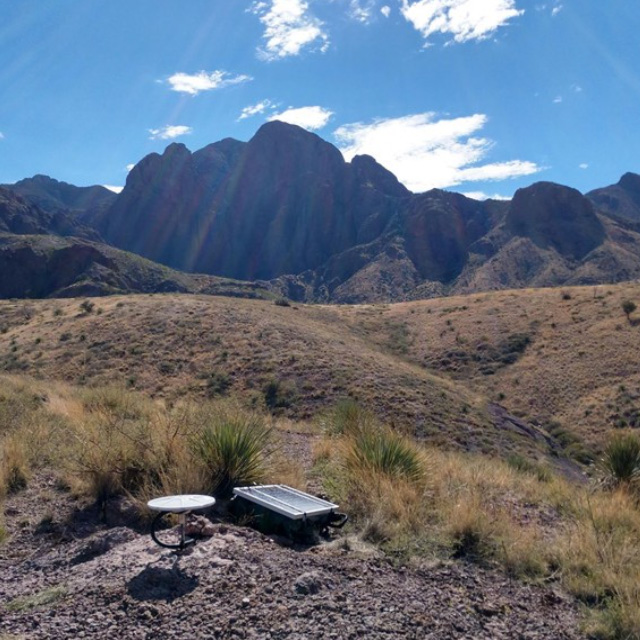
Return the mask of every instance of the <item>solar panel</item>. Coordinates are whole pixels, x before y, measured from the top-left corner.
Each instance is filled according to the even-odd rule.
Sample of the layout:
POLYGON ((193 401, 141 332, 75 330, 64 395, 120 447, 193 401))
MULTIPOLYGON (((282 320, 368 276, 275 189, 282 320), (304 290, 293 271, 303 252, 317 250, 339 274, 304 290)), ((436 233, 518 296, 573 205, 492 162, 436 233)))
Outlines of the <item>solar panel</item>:
POLYGON ((234 488, 234 494, 254 503, 262 506, 287 517, 296 520, 330 513, 339 507, 338 505, 284 485, 263 485, 259 486, 234 488))

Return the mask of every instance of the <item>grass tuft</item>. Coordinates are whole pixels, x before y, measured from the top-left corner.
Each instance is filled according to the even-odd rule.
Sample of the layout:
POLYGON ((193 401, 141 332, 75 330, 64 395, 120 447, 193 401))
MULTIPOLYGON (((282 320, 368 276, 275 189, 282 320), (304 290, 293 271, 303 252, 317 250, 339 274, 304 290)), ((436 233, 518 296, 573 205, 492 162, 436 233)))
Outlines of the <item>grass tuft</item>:
POLYGON ((196 456, 205 467, 208 480, 209 491, 218 497, 228 497, 234 487, 261 482, 266 476, 266 459, 269 455, 272 436, 271 429, 260 415, 237 412, 222 411, 209 415, 205 426, 193 441, 193 449, 196 456))
POLYGON ((605 449, 602 463, 609 480, 615 485, 625 484, 628 485, 640 476, 640 439, 637 435, 630 433, 626 433, 617 435, 609 442, 605 449))
POLYGON ((420 484, 424 478, 425 470, 424 460, 419 449, 414 442, 386 428, 370 430, 363 430, 353 436, 347 444, 347 450, 345 458, 346 466, 349 472, 356 473, 364 471, 376 475, 383 475, 391 478, 403 479, 412 483, 420 484))

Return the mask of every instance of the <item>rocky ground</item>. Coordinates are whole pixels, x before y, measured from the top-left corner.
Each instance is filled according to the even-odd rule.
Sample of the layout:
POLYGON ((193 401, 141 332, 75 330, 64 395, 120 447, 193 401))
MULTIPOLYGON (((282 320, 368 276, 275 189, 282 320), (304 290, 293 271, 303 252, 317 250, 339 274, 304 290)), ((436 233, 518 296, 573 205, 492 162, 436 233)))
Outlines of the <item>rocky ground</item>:
POLYGON ((101 525, 95 508, 82 509, 48 477, 41 477, 22 493, 6 500, 6 524, 10 537, 0 548, 0 639, 117 638, 121 640, 152 638, 287 638, 292 640, 314 638, 402 638, 580 639, 578 609, 571 599, 554 586, 535 586, 513 581, 500 572, 459 561, 426 563, 396 568, 374 551, 339 538, 313 547, 299 547, 223 521, 212 513, 211 534, 182 556, 156 546, 145 532, 122 524, 127 521, 127 510, 119 509, 107 514, 112 526, 101 525))

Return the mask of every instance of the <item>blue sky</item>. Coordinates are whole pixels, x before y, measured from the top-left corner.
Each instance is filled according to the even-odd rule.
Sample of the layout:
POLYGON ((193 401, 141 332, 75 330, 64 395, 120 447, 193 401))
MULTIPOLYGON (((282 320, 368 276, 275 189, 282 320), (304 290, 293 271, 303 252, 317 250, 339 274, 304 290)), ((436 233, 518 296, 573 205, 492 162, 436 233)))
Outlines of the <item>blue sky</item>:
POLYGON ((625 171, 640 171, 640 7, 635 0, 269 0, 246 0, 0 0, 0 184, 41 173, 78 185, 100 184, 123 186, 129 167, 152 151, 160 152, 172 141, 184 142, 192 151, 228 136, 247 141, 266 120, 276 118, 302 125, 339 147, 348 159, 355 153, 370 153, 416 192, 436 187, 477 195, 510 197, 517 188, 541 179, 564 183, 584 191, 616 182, 625 171))

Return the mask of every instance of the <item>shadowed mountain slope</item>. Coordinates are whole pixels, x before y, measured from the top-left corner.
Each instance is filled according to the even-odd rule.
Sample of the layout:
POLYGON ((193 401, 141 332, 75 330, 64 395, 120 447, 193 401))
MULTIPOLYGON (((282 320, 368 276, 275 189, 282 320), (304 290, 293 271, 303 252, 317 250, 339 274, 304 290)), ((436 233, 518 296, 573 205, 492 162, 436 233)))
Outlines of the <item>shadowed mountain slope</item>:
POLYGON ((243 297, 267 297, 271 295, 265 288, 256 284, 234 281, 213 276, 200 276, 178 272, 130 253, 102 244, 75 238, 68 238, 52 235, 20 235, 0 233, 0 298, 35 298, 112 295, 117 293, 200 292, 215 295, 235 295, 243 297))
POLYGON ((610 216, 635 223, 640 223, 640 175, 628 172, 624 174, 617 184, 591 191, 587 195, 600 211, 610 216))
POLYGON ((75 236, 90 239, 98 239, 98 235, 94 230, 80 223, 66 210, 45 211, 31 200, 21 196, 11 189, 0 186, 0 232, 16 234, 49 234, 65 236, 75 236))
POLYGON ((52 213, 63 211, 68 211, 81 220, 89 212, 94 213, 114 202, 117 195, 103 186, 96 185, 88 187, 79 187, 39 174, 29 178, 23 179, 11 185, 3 185, 37 205, 45 212, 52 213))
POLYGON ((422 194, 412 194, 388 171, 369 156, 357 156, 347 163, 336 147, 300 127, 275 121, 264 124, 247 144, 228 138, 192 153, 183 144, 171 143, 162 155, 154 153, 143 158, 130 172, 124 189, 117 197, 92 188, 87 192, 40 176, 17 184, 39 202, 89 207, 76 216, 112 245, 179 270, 247 280, 271 281, 273 287, 294 300, 344 303, 408 300, 488 289, 614 282, 635 277, 640 271, 640 229, 631 221, 640 202, 639 175, 625 174, 618 185, 585 196, 568 187, 542 181, 517 191, 511 202, 475 201, 462 195, 435 189, 422 194))

